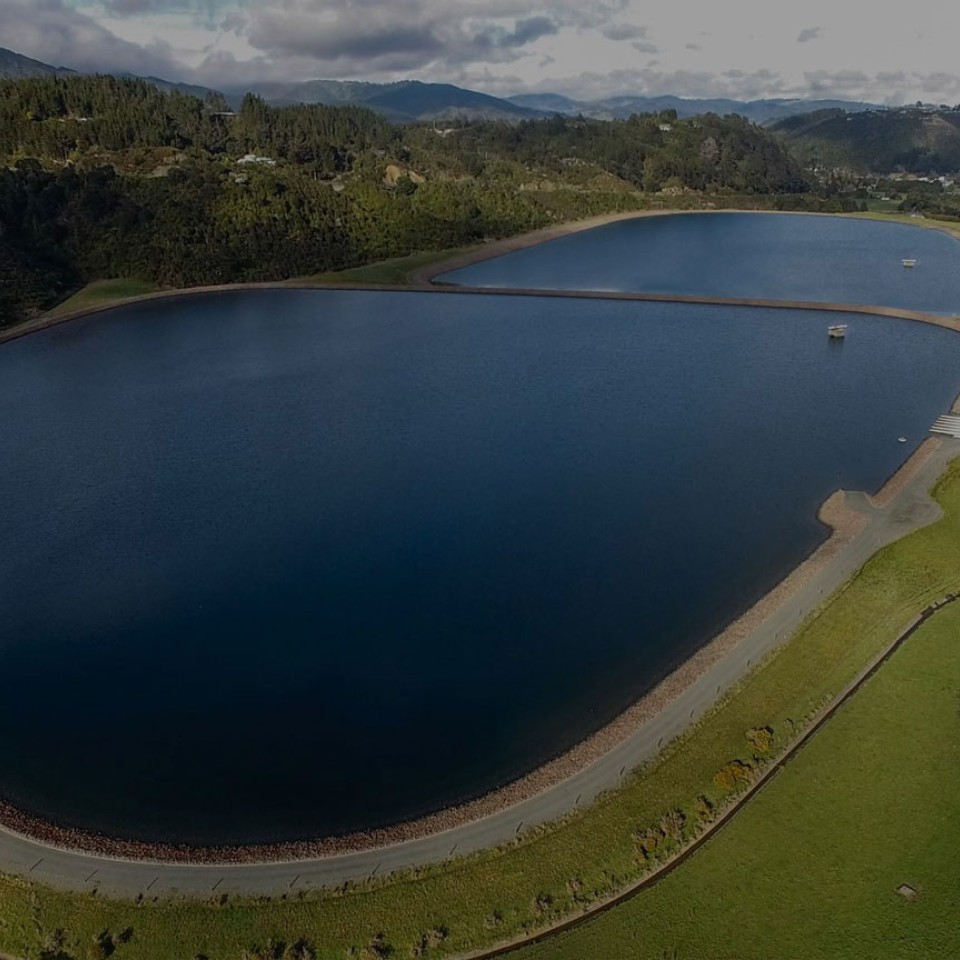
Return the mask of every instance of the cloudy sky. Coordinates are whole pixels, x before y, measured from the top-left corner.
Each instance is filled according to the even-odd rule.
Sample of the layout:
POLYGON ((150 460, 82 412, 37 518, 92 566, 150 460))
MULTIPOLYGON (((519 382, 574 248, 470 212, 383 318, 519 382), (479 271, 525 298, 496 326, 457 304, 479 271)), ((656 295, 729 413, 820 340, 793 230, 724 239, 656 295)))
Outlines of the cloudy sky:
POLYGON ((586 99, 622 94, 666 94, 744 98, 797 96, 838 97, 893 103, 917 101, 960 103, 960 4, 918 0, 891 12, 865 0, 808 0, 800 5, 767 0, 683 0, 653 4, 631 0, 0 0, 0 45, 50 63, 82 70, 121 70, 225 87, 260 81, 323 78, 386 80, 406 78, 452 82, 501 95, 526 91, 555 91, 586 99))

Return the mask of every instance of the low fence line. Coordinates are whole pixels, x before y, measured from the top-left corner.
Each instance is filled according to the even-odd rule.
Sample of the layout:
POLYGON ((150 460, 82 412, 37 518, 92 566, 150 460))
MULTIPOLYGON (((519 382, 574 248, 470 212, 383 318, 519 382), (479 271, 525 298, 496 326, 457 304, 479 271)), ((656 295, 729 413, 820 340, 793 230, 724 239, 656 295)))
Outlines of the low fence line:
POLYGON ((492 960, 547 941, 587 923, 621 905, 661 881, 685 862, 739 813, 756 794, 776 776, 823 727, 877 672, 908 639, 936 613, 960 598, 960 594, 948 594, 944 598, 929 605, 853 680, 779 758, 772 762, 744 793, 740 795, 698 836, 676 854, 641 879, 594 907, 523 939, 518 939, 487 949, 456 955, 452 960, 492 960))

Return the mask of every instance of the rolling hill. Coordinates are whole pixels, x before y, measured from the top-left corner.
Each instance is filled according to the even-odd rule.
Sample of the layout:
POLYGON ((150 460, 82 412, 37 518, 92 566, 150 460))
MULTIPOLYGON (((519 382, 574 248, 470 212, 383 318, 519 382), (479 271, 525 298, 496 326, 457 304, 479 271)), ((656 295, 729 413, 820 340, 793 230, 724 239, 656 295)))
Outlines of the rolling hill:
MULTIPOLYGON (((396 122, 410 122, 419 120, 482 119, 519 120, 543 116, 543 112, 492 96, 452 85, 411 80, 380 84, 352 81, 315 80, 290 84, 254 84, 249 88, 274 106, 298 103, 316 103, 334 106, 345 105, 365 106, 396 122)), ((232 89, 227 92, 231 102, 238 103, 247 89, 232 89)))
POLYGON ((19 54, 4 48, 0 47, 0 77, 17 79, 26 77, 46 75, 67 75, 75 72, 63 67, 55 67, 19 54))
POLYGON ((960 172, 960 109, 906 108, 902 109, 848 114, 836 109, 783 119, 772 126, 772 130, 786 139, 796 155, 825 167, 841 167, 866 173, 885 174, 899 172, 922 174, 946 174, 960 172))
POLYGON ((622 96, 592 101, 579 101, 560 95, 548 93, 544 94, 522 94, 508 98, 516 105, 544 112, 583 116, 598 119, 624 119, 634 114, 655 113, 674 109, 680 119, 710 113, 720 115, 737 114, 757 123, 766 124, 791 116, 832 109, 851 113, 879 109, 877 105, 858 101, 779 99, 744 101, 729 99, 690 99, 671 96, 622 96))
MULTIPOLYGON (((224 90, 232 106, 238 107, 247 91, 258 94, 271 105, 313 104, 366 106, 396 123, 437 120, 498 120, 515 121, 559 114, 605 120, 628 118, 632 115, 674 110, 681 119, 712 112, 718 115, 738 114, 760 124, 775 122, 787 117, 832 109, 851 112, 879 109, 874 105, 853 101, 780 99, 745 101, 729 99, 689 99, 672 96, 622 96, 592 101, 584 101, 553 93, 520 94, 506 99, 448 84, 406 80, 386 84, 365 82, 316 79, 302 82, 251 83, 224 90)), ((73 73, 65 68, 51 66, 0 47, 0 78, 73 73)), ((210 90, 204 87, 148 76, 149 81, 164 91, 174 90, 203 98, 210 90)))

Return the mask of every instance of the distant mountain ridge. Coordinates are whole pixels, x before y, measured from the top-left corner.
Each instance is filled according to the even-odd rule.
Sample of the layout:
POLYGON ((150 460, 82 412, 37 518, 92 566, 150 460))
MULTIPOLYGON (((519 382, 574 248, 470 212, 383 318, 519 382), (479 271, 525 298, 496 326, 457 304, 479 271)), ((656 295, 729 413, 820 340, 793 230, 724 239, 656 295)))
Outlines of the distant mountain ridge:
MULTIPOLYGON (((55 67, 0 47, 0 78, 17 79, 39 76, 66 76, 77 75, 78 71, 63 67, 55 67)), ((170 81, 158 77, 148 76, 143 78, 165 92, 174 90, 203 99, 212 90, 202 86, 170 81)), ((125 72, 116 74, 118 76, 136 76, 125 72)))
MULTIPOLYGON (((273 105, 310 104, 365 106, 396 122, 498 119, 512 122, 554 115, 581 115, 600 120, 623 119, 635 114, 675 110, 681 119, 710 112, 719 115, 738 114, 759 124, 770 123, 792 116, 831 109, 852 113, 882 109, 876 105, 858 101, 779 99, 740 101, 732 99, 689 99, 672 96, 620 96, 587 102, 552 93, 523 94, 502 98, 448 84, 408 80, 388 83, 320 79, 300 82, 268 82, 230 87, 223 91, 236 107, 249 90, 273 105)), ((0 47, 0 78, 71 74, 76 71, 49 65, 0 47)), ((148 77, 160 90, 175 90, 202 98, 212 91, 206 87, 148 77)))
POLYGON ((708 113, 723 115, 735 113, 759 124, 771 123, 787 117, 829 109, 840 110, 849 113, 883 109, 878 105, 860 101, 783 99, 766 99, 743 101, 726 98, 704 99, 690 99, 673 96, 635 96, 625 95, 593 101, 581 101, 553 93, 541 94, 521 94, 507 98, 514 104, 543 112, 585 116, 595 119, 623 119, 637 113, 657 113, 673 109, 681 119, 708 113))
MULTIPOLYGON (((489 95, 448 84, 408 80, 385 84, 355 81, 314 80, 288 84, 252 84, 249 90, 273 105, 300 103, 319 103, 332 106, 342 105, 365 106, 396 122, 410 122, 420 120, 487 119, 519 120, 543 117, 542 111, 489 95)), ((226 91, 231 102, 238 102, 247 89, 233 89, 226 91)))
POLYGON ((34 76, 53 75, 74 75, 75 71, 62 67, 55 67, 0 47, 0 77, 17 79, 34 76))

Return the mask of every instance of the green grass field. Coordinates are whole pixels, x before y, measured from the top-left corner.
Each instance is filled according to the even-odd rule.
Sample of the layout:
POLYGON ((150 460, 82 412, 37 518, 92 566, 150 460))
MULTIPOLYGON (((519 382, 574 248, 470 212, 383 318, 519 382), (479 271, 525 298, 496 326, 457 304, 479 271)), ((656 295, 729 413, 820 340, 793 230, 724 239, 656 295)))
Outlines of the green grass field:
POLYGON ((840 960, 934 960, 960 957, 960 798, 957 793, 960 747, 960 604, 953 604, 920 629, 787 767, 723 830, 678 871, 615 910, 556 940, 516 954, 516 960, 638 960, 670 958, 840 960), (918 891, 916 899, 909 902, 895 892, 904 883, 918 891))
POLYGON ((891 214, 895 214, 899 213, 899 209, 900 201, 895 200, 869 199, 865 201, 868 212, 872 213, 891 214))
POLYGON ((319 283, 373 283, 402 285, 412 282, 412 275, 415 271, 458 255, 475 247, 465 247, 436 251, 419 252, 402 258, 387 260, 347 270, 317 274, 303 279, 319 283))
POLYGON ((108 303, 155 292, 158 288, 151 283, 137 280, 114 279, 96 281, 83 288, 49 312, 50 316, 56 317, 108 303))
POLYGON ((850 216, 890 222, 896 222, 916 226, 942 230, 960 239, 960 224, 947 221, 938 220, 932 217, 914 217, 910 215, 897 212, 867 212, 865 213, 847 214, 850 216))
MULTIPOLYGON (((430 931, 445 930, 445 939, 425 955, 432 957, 470 949, 536 929, 634 880, 644 871, 635 836, 676 807, 688 814, 687 827, 695 825, 694 799, 701 795, 720 801, 713 774, 731 759, 750 759, 745 733, 756 726, 771 725, 779 742, 837 692, 930 601, 960 587, 960 464, 954 464, 936 492, 948 515, 941 522, 881 551, 779 654, 770 659, 691 733, 619 790, 573 819, 503 850, 489 852, 400 879, 386 879, 372 887, 268 901, 227 900, 129 903, 97 896, 63 894, 13 878, 0 878, 0 952, 36 958, 55 930, 64 930, 63 948, 70 957, 84 957, 100 931, 134 929, 132 940, 117 949, 117 958, 238 958, 243 950, 274 941, 310 940, 319 958, 410 956, 430 931)), ((724 907, 751 921, 743 936, 760 943, 776 916, 783 944, 817 942, 805 929, 823 923, 820 943, 830 936, 827 923, 814 915, 781 911, 781 902, 792 902, 781 889, 746 885, 752 873, 774 876, 777 870, 763 859, 775 841, 748 844, 738 823, 717 840, 728 853, 719 859, 712 847, 650 896, 667 897, 688 874, 714 864, 699 883, 717 891, 720 905, 704 903, 702 895, 677 893, 647 925, 674 928, 658 936, 688 936, 713 945, 698 957, 744 956, 732 925, 723 939, 713 928, 713 919, 724 907), (724 881, 729 870, 743 879, 744 889, 724 881)), ((749 822, 789 825, 796 818, 836 818, 835 830, 852 830, 849 810, 825 808, 818 800, 820 788, 843 771, 817 764, 809 769, 799 762, 757 801, 749 822), (804 789, 792 796, 790 784, 804 789), (815 813, 800 809, 813 802, 815 813)), ((876 775, 875 806, 884 807, 888 780, 899 776, 907 740, 888 754, 864 733, 853 755, 873 756, 887 776, 876 775)), ((891 845, 907 843, 921 868, 926 854, 911 841, 911 824, 899 824, 892 839, 860 830, 861 843, 873 843, 886 858, 891 845)), ((953 715, 937 727, 937 737, 955 739, 956 701, 953 715)), ((781 882, 806 888, 806 856, 796 861, 804 867, 781 882)), ((946 800, 933 791, 928 800, 942 812, 946 800)), ((608 921, 626 924, 632 905, 608 921)), ((773 949, 754 956, 786 957, 790 953, 773 949)), ((876 882, 885 888, 893 878, 877 874, 876 882)), ((835 873, 825 859, 819 875, 835 873)), ((634 933, 624 926, 625 944, 634 933)))

